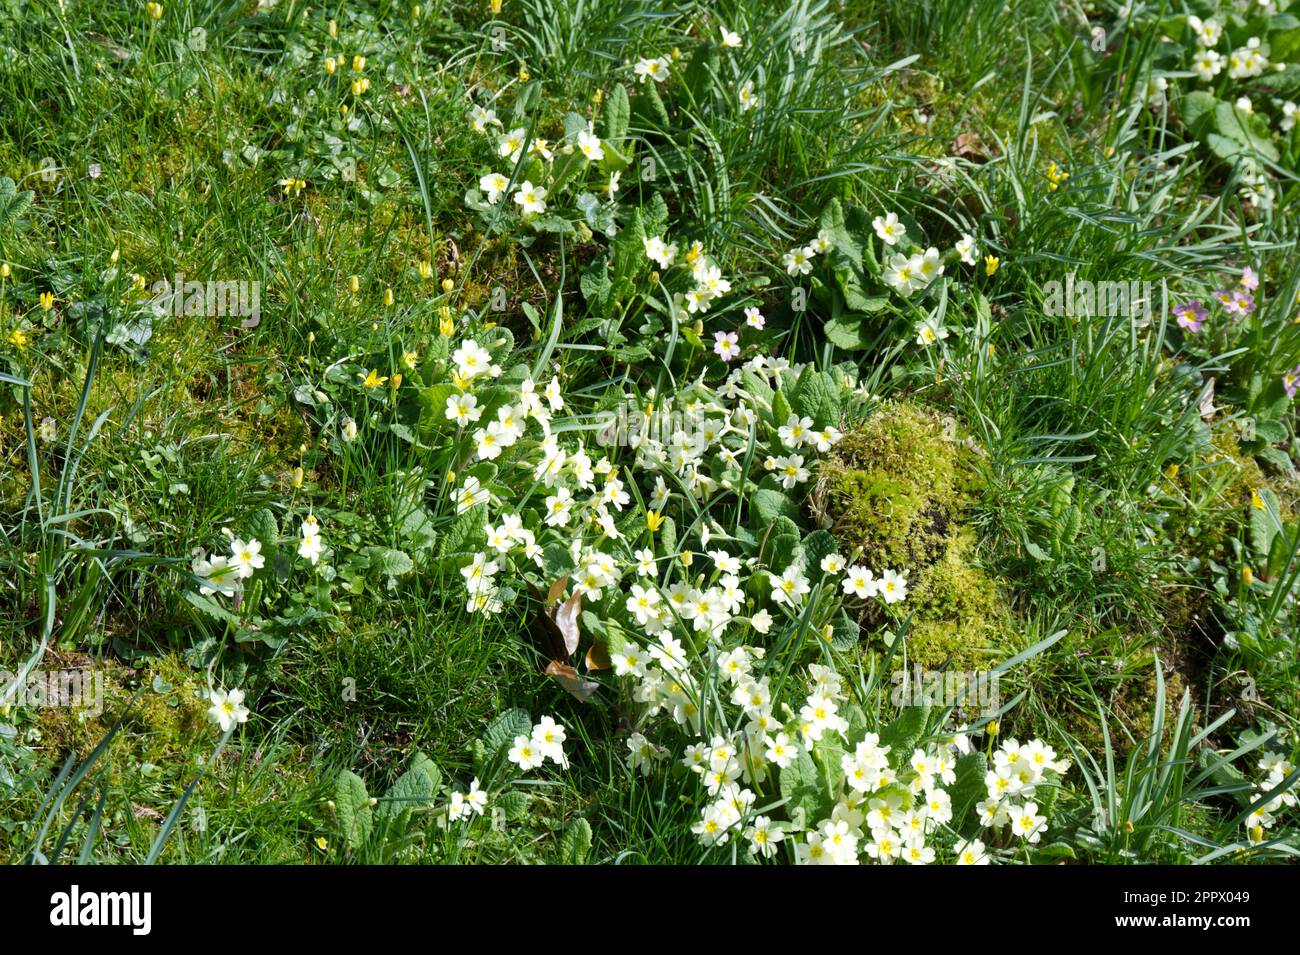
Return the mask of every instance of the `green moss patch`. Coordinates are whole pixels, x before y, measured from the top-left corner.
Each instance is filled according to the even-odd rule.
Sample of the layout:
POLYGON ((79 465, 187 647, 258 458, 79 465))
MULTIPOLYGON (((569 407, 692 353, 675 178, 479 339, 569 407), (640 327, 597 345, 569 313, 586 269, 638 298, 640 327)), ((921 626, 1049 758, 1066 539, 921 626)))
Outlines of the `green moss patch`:
MULTIPOLYGON (((909 403, 890 404, 846 436, 823 466, 820 490, 823 507, 844 553, 860 553, 859 559, 877 571, 887 568, 907 571, 910 588, 906 609, 913 616, 907 644, 909 658, 929 667, 969 668, 996 651, 1015 624, 1002 586, 974 562, 976 535, 965 519, 981 484, 970 451, 949 438, 943 419, 909 403)), ((862 612, 863 624, 877 627, 885 622, 880 608, 870 603, 862 612)))

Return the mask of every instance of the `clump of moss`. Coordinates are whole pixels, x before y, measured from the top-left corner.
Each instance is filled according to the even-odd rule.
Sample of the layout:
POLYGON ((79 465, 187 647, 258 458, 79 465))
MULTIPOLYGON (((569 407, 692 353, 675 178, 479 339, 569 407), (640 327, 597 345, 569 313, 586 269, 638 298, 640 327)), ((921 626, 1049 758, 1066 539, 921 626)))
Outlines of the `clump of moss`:
MULTIPOLYGON (((1013 624, 1009 604, 1001 586, 974 562, 975 534, 964 521, 980 485, 970 451, 949 437, 943 420, 935 414, 907 403, 890 404, 845 437, 823 464, 819 492, 820 505, 845 553, 859 550, 870 567, 907 570, 910 588, 907 609, 912 621, 907 643, 909 657, 925 666, 972 667, 1007 635, 1013 624)), ((867 605, 863 621, 869 625, 883 623, 878 607, 867 605)))
POLYGON ((142 763, 164 765, 186 755, 197 737, 206 743, 212 732, 205 726, 207 703, 195 693, 200 686, 193 673, 174 657, 162 657, 147 669, 134 671, 110 660, 97 661, 70 654, 59 666, 93 668, 102 674, 102 712, 94 713, 82 708, 52 707, 39 711, 39 724, 43 746, 53 753, 73 753, 81 761, 97 746, 119 718, 123 723, 115 744, 106 755, 112 780, 121 772, 128 774, 142 763))

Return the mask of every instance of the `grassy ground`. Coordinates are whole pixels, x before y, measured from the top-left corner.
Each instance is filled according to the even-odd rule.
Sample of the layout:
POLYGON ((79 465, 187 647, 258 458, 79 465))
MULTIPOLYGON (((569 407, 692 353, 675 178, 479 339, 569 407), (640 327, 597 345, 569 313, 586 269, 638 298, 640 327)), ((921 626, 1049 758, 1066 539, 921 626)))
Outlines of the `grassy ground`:
MULTIPOLYGON (((103 680, 102 712, 10 702, 0 709, 0 851, 6 858, 119 862, 725 862, 767 858, 752 833, 760 814, 787 835, 774 859, 804 858, 823 817, 847 818, 862 848, 882 843, 838 761, 872 730, 893 743, 899 805, 929 789, 907 752, 946 753, 953 731, 996 772, 1014 740, 1041 739, 1071 764, 1022 793, 1045 817, 1046 834, 980 833, 996 862, 1286 861, 1300 849, 1295 829, 1297 500, 1294 383, 1300 352, 1294 258, 1300 7, 1215 4, 896 3, 507 0, 502 3, 0 3, 0 670, 94 670, 103 680), (653 549, 660 586, 724 587, 718 547, 740 556, 740 601, 714 634, 675 618, 696 676, 652 690, 600 659, 657 642, 627 605, 640 549, 653 549), (755 800, 729 836, 708 828, 715 792, 679 761, 691 745, 756 747, 777 722, 799 736, 809 663, 835 668, 846 727, 789 765, 724 769, 755 800), (688 467, 599 442, 600 412, 702 406, 729 425, 688 467), (893 706, 890 677, 912 667, 998 673, 1000 700, 992 709, 893 706), (907 600, 852 596, 817 561, 835 551, 846 563, 907 573, 907 600), (543 428, 569 453, 560 482, 580 500, 571 524, 546 524, 543 428), (172 284, 246 282, 257 311, 164 304, 172 284), (721 655, 745 645, 773 700, 760 713, 733 699, 721 655), (527 769, 506 753, 546 715, 565 726, 564 757, 527 769), (781 483, 789 414, 845 438, 799 452, 809 474, 781 483), (471 435, 507 405, 529 429, 501 458, 487 457, 471 435), (912 247, 942 256, 943 274, 903 295, 888 259, 912 247), (575 463, 579 443, 627 491, 601 513, 575 463), (693 241, 730 285, 696 310, 687 252, 693 241), (1065 283, 1125 283, 1121 308, 1062 306, 1065 283), (212 559, 255 539, 264 562, 227 589, 212 559), (460 571, 478 553, 502 565, 482 612, 460 571), (508 514, 536 533, 537 560, 517 542, 491 554, 491 531, 508 514), (802 566, 814 589, 794 606, 770 597, 784 570, 802 566), (238 686, 251 715, 223 732, 207 711, 238 686), (477 341, 502 377, 467 377, 455 349, 477 341), (464 392, 489 413, 460 428, 442 410, 464 392), (529 420, 525 379, 564 395, 529 420), (455 817, 473 779, 490 795, 487 813, 455 817), (659 235, 679 246, 672 265, 652 262, 642 241, 659 235), (520 214, 524 184, 548 188, 545 212, 520 214), (872 219, 893 213, 908 237, 887 246, 872 219), (617 580, 581 581, 601 553, 618 565, 617 580), (1222 52, 1223 70, 1203 79, 1194 64, 1205 48, 1222 52), (472 476, 492 497, 465 510, 456 502, 472 476), (784 257, 823 238, 806 272, 784 257), (1207 309, 1201 328, 1178 324, 1191 299, 1207 309), (1248 308, 1217 303, 1214 291, 1254 293, 1248 308), (737 358, 717 353, 714 336, 736 331, 737 358), (1207 46, 1189 15, 1225 28, 1207 46), (580 592, 575 625, 550 622, 580 592), (1248 61, 1254 36, 1270 60, 1253 72, 1248 61), (503 175, 498 203, 480 177, 503 175)), ((978 830, 971 805, 928 832, 939 861, 958 861, 978 830)), ((985 792, 971 755, 953 792, 985 792)))

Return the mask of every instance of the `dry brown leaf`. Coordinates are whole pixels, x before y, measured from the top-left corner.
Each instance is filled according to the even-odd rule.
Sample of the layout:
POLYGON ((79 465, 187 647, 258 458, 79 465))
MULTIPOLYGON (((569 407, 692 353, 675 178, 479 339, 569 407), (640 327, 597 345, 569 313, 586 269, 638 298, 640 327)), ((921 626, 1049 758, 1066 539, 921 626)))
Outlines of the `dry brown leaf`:
POLYGON ((582 593, 575 592, 554 612, 554 620, 557 628, 562 638, 567 655, 571 655, 577 651, 580 640, 580 630, 578 620, 582 607, 582 593))
POLYGON ((596 683, 582 679, 573 666, 557 661, 551 661, 544 673, 554 679, 568 692, 580 701, 586 702, 599 687, 596 683))
POLYGON ((586 655, 585 662, 588 671, 611 669, 612 664, 607 648, 604 643, 599 641, 592 644, 586 655))

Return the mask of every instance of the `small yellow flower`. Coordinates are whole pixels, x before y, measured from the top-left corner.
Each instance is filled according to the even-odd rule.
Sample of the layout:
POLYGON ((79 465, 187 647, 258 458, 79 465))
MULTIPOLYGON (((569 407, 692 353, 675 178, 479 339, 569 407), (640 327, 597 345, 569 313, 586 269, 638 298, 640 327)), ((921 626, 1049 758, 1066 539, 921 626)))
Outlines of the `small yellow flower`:
POLYGON ((331 57, 325 60, 324 66, 325 72, 329 75, 333 75, 336 70, 336 64, 334 59, 331 57))
POLYGON ((439 331, 442 336, 448 338, 452 337, 455 331, 455 324, 450 314, 446 314, 439 320, 439 331))
POLYGON ((402 382, 403 378, 402 374, 397 373, 392 376, 390 383, 390 387, 395 390, 399 388, 402 382))
POLYGON ((394 293, 391 287, 385 289, 383 301, 385 306, 393 306, 395 299, 394 293))
POLYGON ((499 15, 502 10, 502 0, 489 0, 489 12, 493 15, 499 15))
POLYGON ((410 16, 413 21, 418 20, 422 14, 422 9, 420 5, 416 4, 411 6, 410 16))
POLYGON ((28 337, 24 331, 20 329, 15 329, 10 332, 7 339, 9 343, 20 350, 26 348, 28 341, 28 337))
POLYGON ((427 258, 420 261, 417 267, 418 273, 422 279, 428 279, 432 277, 433 272, 431 263, 427 258))
POLYGON ((449 293, 453 291, 455 287, 454 282, 451 278, 445 278, 441 283, 441 287, 444 292, 449 293))
POLYGON ((1248 566, 1243 566, 1241 577, 1243 585, 1250 587, 1249 586, 1253 585, 1254 577, 1252 569, 1248 566))
POLYGON ((8 261, 0 263, 0 278, 8 278, 11 274, 11 267, 8 261))
POLYGON ((1266 506, 1264 501, 1255 489, 1251 489, 1251 506, 1256 509, 1264 510, 1266 506))
POLYGON ((1165 472, 1166 478, 1172 482, 1177 478, 1181 467, 1176 463, 1171 463, 1165 472))
POLYGON ((1064 183, 1069 177, 1068 173, 1058 167, 1056 163, 1049 163, 1046 175, 1049 182, 1048 185, 1049 191, 1054 191, 1058 189, 1060 184, 1064 183))
POLYGON ((660 512, 652 510, 647 510, 646 515, 646 524, 648 531, 652 534, 658 531, 664 522, 665 518, 660 512))
POLYGON ((1000 730, 1000 726, 997 720, 991 720, 985 725, 984 732, 989 736, 997 736, 1000 730))
POLYGON ((359 73, 364 71, 366 64, 366 57, 359 55, 355 55, 352 60, 352 71, 359 73))
POLYGON ((370 83, 368 77, 358 77, 352 81, 351 90, 354 97, 359 97, 368 91, 370 83))
POLYGON ((145 4, 147 12, 152 19, 159 20, 163 17, 164 12, 164 8, 162 4, 154 2, 150 2, 145 4))
POLYGON ((597 89, 593 95, 592 101, 594 105, 598 106, 602 103, 604 95, 603 93, 603 89, 597 89))
POLYGON ((363 387, 370 389, 378 387, 388 381, 387 376, 379 376, 376 369, 372 369, 367 373, 358 372, 358 376, 362 381, 363 387))
POLYGON ((693 552, 689 550, 683 550, 680 555, 679 558, 683 566, 689 568, 693 563, 693 552))
POLYGON ((1125 820, 1123 827, 1126 834, 1132 834, 1135 830, 1134 823, 1130 820, 1125 820))
POLYGON ((291 485, 295 488, 300 488, 304 481, 304 469, 300 466, 293 470, 291 478, 291 485))
POLYGON ((355 293, 359 292, 360 284, 359 276, 354 274, 355 275, 350 276, 348 284, 351 292, 355 293))
POLYGON ((520 83, 524 83, 528 82, 530 78, 530 74, 527 68, 526 64, 521 64, 518 75, 518 79, 520 83))
POLYGON ((992 254, 985 257, 985 271, 987 276, 992 276, 997 272, 1000 266, 1000 259, 992 254))
POLYGON ((347 103, 341 103, 339 107, 340 113, 345 116, 349 111, 349 107, 347 103))
POLYGON ((328 848, 328 840, 322 836, 318 836, 315 841, 316 846, 322 851, 326 851, 328 848))
POLYGON ((328 35, 332 38, 337 36, 337 21, 332 19, 328 23, 328 35))
POLYGON ((39 293, 39 304, 42 310, 49 311, 53 308, 54 302, 54 296, 52 292, 48 291, 39 293))
POLYGON ((402 354, 402 364, 409 370, 414 371, 419 357, 417 352, 407 351, 402 354))
POLYGON ((822 639, 827 642, 832 642, 834 635, 834 625, 828 622, 822 627, 821 632, 822 639))

